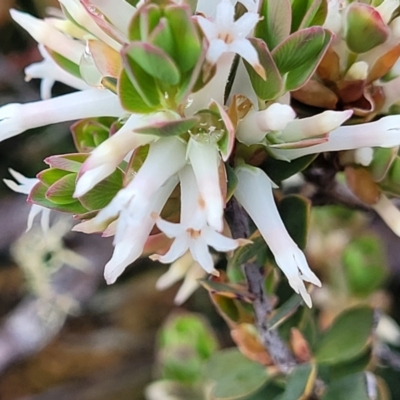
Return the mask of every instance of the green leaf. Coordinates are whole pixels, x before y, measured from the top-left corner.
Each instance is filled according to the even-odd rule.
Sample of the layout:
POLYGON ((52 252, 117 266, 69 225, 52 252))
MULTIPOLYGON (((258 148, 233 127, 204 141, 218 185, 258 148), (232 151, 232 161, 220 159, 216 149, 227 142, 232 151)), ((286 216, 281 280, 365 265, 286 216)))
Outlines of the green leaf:
POLYGON ((367 377, 367 373, 363 372, 348 376, 333 382, 329 385, 326 392, 322 398, 322 400, 374 400, 377 398, 369 395, 368 390, 367 377))
POLYGON ((327 16, 328 8, 327 0, 314 0, 310 5, 300 24, 299 29, 307 28, 308 27, 318 25, 323 25, 327 16))
POLYGON ((213 399, 218 400, 226 399, 227 400, 239 399, 244 396, 248 396, 259 389, 267 382, 268 376, 264 367, 246 358, 236 349, 228 349, 219 352, 212 356, 204 369, 207 380, 213 384, 212 389, 212 393, 213 399))
POLYGON ((199 122, 197 117, 192 117, 173 121, 165 121, 154 124, 150 126, 141 127, 136 130, 137 133, 145 134, 149 134, 161 137, 178 136, 188 132, 191 129, 199 122))
POLYGON ((314 72, 327 49, 332 38, 331 33, 321 27, 310 27, 294 33, 277 47, 273 50, 272 55, 279 71, 286 81, 285 86, 286 90, 294 90, 305 84, 314 72))
POLYGON ((233 168, 227 163, 226 162, 225 167, 225 168, 227 176, 227 193, 226 197, 227 201, 228 202, 232 196, 236 188, 238 183, 238 179, 236 174, 235 173, 233 168))
POLYGON ((272 157, 268 157, 261 166, 262 170, 267 173, 271 180, 278 184, 284 180, 297 173, 305 169, 316 157, 316 155, 308 155, 289 162, 278 160, 272 157))
POLYGON ((71 154, 57 155, 48 157, 44 160, 46 164, 53 168, 57 168, 69 172, 78 173, 82 165, 87 158, 89 154, 77 153, 73 153, 71 154))
POLYGON ((76 198, 73 198, 73 194, 75 190, 75 185, 77 177, 76 173, 71 173, 66 175, 57 181, 48 188, 46 192, 46 198, 53 203, 60 204, 67 204, 76 202, 76 198))
POLYGON ((40 172, 37 176, 37 178, 47 186, 49 186, 53 184, 57 181, 65 176, 70 174, 70 172, 62 170, 55 168, 50 168, 40 172))
POLYGON ((31 191, 28 197, 28 201, 34 204, 36 204, 46 208, 63 212, 74 214, 82 214, 88 211, 82 206, 80 202, 76 200, 75 202, 67 204, 56 204, 52 202, 46 198, 46 194, 48 186, 40 182, 34 186, 34 187, 31 191))
POLYGON ((249 238, 254 243, 244 246, 240 247, 234 252, 234 256, 228 261, 227 273, 230 279, 231 279, 235 282, 243 277, 241 270, 243 264, 249 262, 254 262, 258 265, 264 265, 267 257, 268 251, 264 240, 258 231, 249 238))
POLYGON ((153 109, 160 107, 160 93, 157 86, 155 79, 142 68, 128 55, 126 51, 128 47, 127 45, 121 52, 124 64, 125 70, 131 82, 140 96, 142 102, 145 102, 147 106, 153 109))
POLYGON ((180 80, 180 72, 175 63, 167 53, 161 49, 150 44, 141 42, 131 42, 124 50, 124 55, 128 58, 130 62, 133 61, 143 69, 148 74, 154 78, 171 85, 177 85, 180 80))
POLYGON ((315 370, 315 366, 307 364, 303 364, 295 368, 288 378, 286 389, 280 399, 283 400, 290 400, 299 399, 303 397, 303 395, 310 386, 313 387, 313 383, 315 379, 316 375, 315 370))
POLYGON ((260 39, 253 38, 249 39, 256 50, 258 54, 260 63, 265 69, 267 79, 263 80, 254 70, 254 69, 247 61, 243 60, 251 81, 253 87, 258 97, 262 100, 273 100, 281 95, 283 88, 283 82, 278 69, 265 43, 260 39))
POLYGON ((290 35, 291 27, 291 16, 292 16, 290 0, 282 0, 278 1, 274 0, 266 0, 261 3, 260 14, 261 18, 256 27, 255 32, 255 36, 264 40, 270 52, 290 35))
POLYGON ((122 72, 118 81, 118 96, 122 106, 124 109, 132 113, 150 113, 156 110, 156 107, 150 106, 143 100, 141 96, 132 83, 125 70, 122 72))
POLYGON ((268 325, 270 329, 276 329, 291 316, 296 312, 300 305, 304 304, 300 295, 295 294, 281 306, 277 309, 276 309, 271 317, 268 321, 268 325))
POLYGON ((310 216, 311 202, 307 199, 298 195, 290 195, 281 200, 278 207, 282 219, 290 235, 299 247, 303 249, 306 247, 308 230, 309 228, 310 216))
POLYGON ((190 14, 188 8, 184 6, 170 5, 165 10, 164 15, 169 21, 175 46, 174 53, 174 59, 178 65, 181 72, 184 73, 195 67, 202 51, 202 47, 200 39, 190 14))
POLYGON ((336 364, 330 367, 329 375, 331 380, 336 380, 348 375, 352 374, 366 370, 371 361, 372 353, 371 349, 367 349, 367 350, 355 359, 347 362, 336 364))
POLYGON ((77 122, 70 127, 72 134, 75 146, 79 152, 84 153, 90 152, 98 146, 103 142, 109 138, 110 134, 110 128, 112 124, 117 119, 113 118, 101 117, 103 118, 93 118, 81 120, 77 122))
POLYGON ((346 25, 345 38, 348 48, 355 53, 364 53, 384 43, 389 36, 390 30, 383 20, 379 12, 369 5, 356 2, 348 6, 346 16, 346 25))
POLYGON ((299 30, 304 17, 306 14, 308 9, 313 2, 315 0, 291 0, 291 7, 292 19, 291 32, 295 32, 299 30))
POLYGON ((397 155, 398 147, 390 148, 382 148, 378 147, 374 148, 374 152, 373 159, 369 166, 367 167, 369 172, 370 172, 372 177, 375 182, 379 182, 384 179, 392 163, 395 159, 397 155))
POLYGON ((347 310, 336 318, 331 327, 328 331, 324 333, 316 348, 314 353, 317 361, 322 364, 336 364, 350 360, 355 358, 361 354, 367 348, 374 324, 374 310, 366 306, 362 306, 347 310), (356 326, 356 330, 351 328, 356 326))
POLYGON ((45 47, 47 51, 58 66, 60 66, 63 70, 80 79, 82 79, 80 72, 80 66, 76 64, 71 61, 58 53, 46 47, 45 47))
POLYGON ((379 181, 379 186, 385 191, 396 196, 400 196, 400 159, 397 155, 392 162, 388 171, 384 179, 380 183, 379 181))
POLYGON ((381 286, 387 277, 388 271, 384 248, 379 238, 372 235, 363 235, 355 238, 345 247, 342 258, 347 285, 351 292, 356 295, 365 297, 370 295, 381 286))
POLYGON ((159 333, 157 344, 158 357, 162 378, 188 384, 193 384, 199 381, 202 375, 202 369, 204 362, 210 358, 218 348, 218 344, 216 338, 207 321, 198 315, 187 313, 179 313, 169 317, 159 333))
POLYGON ((254 394, 251 395, 247 397, 243 398, 243 400, 277 400, 276 397, 277 396, 282 394, 283 390, 281 386, 279 386, 273 382, 268 382, 267 384, 254 394))
POLYGON ((99 210, 103 208, 108 205, 118 192, 123 186, 123 181, 124 175, 120 169, 116 169, 114 172, 105 179, 97 184, 93 189, 83 196, 79 198, 79 199, 83 206, 89 210, 99 210))

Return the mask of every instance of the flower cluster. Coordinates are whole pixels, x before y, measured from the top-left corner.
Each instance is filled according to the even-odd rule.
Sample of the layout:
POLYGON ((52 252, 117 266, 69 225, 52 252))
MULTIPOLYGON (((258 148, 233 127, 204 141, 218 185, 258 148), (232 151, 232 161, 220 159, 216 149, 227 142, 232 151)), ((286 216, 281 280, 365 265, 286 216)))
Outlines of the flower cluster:
MULTIPOLYGON (((366 161, 359 151, 345 166, 354 170, 365 169, 380 193, 370 204, 391 224, 393 207, 383 193, 390 185, 380 185, 397 156, 396 146, 400 145, 400 116, 394 115, 367 122, 386 111, 397 101, 398 20, 394 11, 400 6, 397 0, 384 0, 379 7, 356 2, 321 1, 297 12, 295 19, 289 2, 246 0, 199 1, 194 10, 182 0, 142 0, 135 6, 124 0, 59 0, 64 14, 41 20, 13 9, 10 15, 38 42, 43 61, 26 68, 26 77, 41 79, 41 101, 25 104, 10 104, 0 108, 0 139, 4 140, 29 129, 63 121, 79 120, 71 128, 78 153, 48 157, 49 168, 39 173, 27 199, 35 205, 72 213, 80 221, 73 230, 89 233, 100 232, 105 236, 114 236, 114 254, 105 267, 105 279, 112 284, 127 266, 143 254, 150 254, 152 259, 173 265, 158 285, 162 288, 189 270, 184 292, 178 296, 182 302, 194 288, 194 279, 202 276, 201 269, 218 276, 213 264, 219 253, 228 253, 250 243, 246 238, 232 238, 224 214, 227 203, 234 197, 252 219, 293 289, 311 306, 311 299, 303 281, 319 286, 321 282, 310 269, 302 251, 289 234, 281 218, 272 192, 276 185, 266 174, 265 160, 281 160, 283 168, 299 157, 333 151, 379 148, 390 151, 390 156, 371 150, 366 161), (74 93, 52 98, 50 89, 56 80, 78 90, 74 93), (322 112, 301 117, 290 99, 320 108, 322 112), (374 160, 378 156, 388 158, 379 180, 374 178, 374 160), (366 26, 371 40, 361 40, 359 34, 366 26)), ((10 188, 19 190, 17 186, 7 181, 10 188)), ((299 172, 291 168, 287 176, 299 172)))

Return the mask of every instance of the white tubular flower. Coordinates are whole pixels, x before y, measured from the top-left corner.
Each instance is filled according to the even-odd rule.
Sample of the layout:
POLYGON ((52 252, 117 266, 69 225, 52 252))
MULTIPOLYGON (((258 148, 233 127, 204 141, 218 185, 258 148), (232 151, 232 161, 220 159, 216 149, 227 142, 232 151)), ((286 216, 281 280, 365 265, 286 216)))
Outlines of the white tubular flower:
POLYGON ((73 88, 80 90, 86 90, 91 88, 87 84, 80 79, 70 74, 55 63, 43 45, 39 45, 38 48, 43 57, 43 61, 29 65, 25 70, 26 80, 28 81, 32 79, 41 79, 40 92, 42 100, 51 98, 51 89, 56 81, 63 83, 73 88))
POLYGON ((167 253, 162 256, 156 255, 151 256, 152 260, 157 260, 163 263, 171 263, 183 256, 189 249, 193 259, 208 273, 215 273, 213 259, 208 247, 209 245, 218 251, 225 252, 233 250, 247 242, 242 240, 236 240, 224 236, 208 225, 207 225, 203 199, 198 189, 192 168, 188 166, 179 173, 181 184, 181 216, 179 224, 168 222, 158 217, 156 223, 159 229, 167 236, 175 239, 167 253))
POLYGON ((118 97, 114 94, 106 90, 94 89, 90 89, 46 100, 23 104, 14 103, 6 105, 0 108, 0 141, 4 140, 17 135, 29 129, 35 128, 61 122, 69 121, 86 118, 103 116, 118 117, 122 115, 124 111, 120 105, 118 97))
POLYGON ((248 166, 241 166, 236 169, 236 173, 238 178, 238 184, 235 190, 234 195, 252 219, 269 247, 275 258, 277 264, 288 278, 289 283, 296 293, 299 293, 310 308, 312 304, 311 298, 306 289, 303 281, 307 281, 312 283, 317 286, 321 286, 320 281, 310 269, 303 253, 298 247, 288 233, 281 219, 274 200, 271 181, 263 171, 257 168, 248 166))
POLYGON ((262 142, 268 132, 273 131, 282 131, 289 123, 295 119, 296 115, 294 110, 288 105, 278 103, 274 103, 264 110, 258 111, 251 110, 239 124, 236 135, 237 139, 245 144, 250 145, 262 142))
MULTIPOLYGON (((3 179, 4 183, 12 190, 18 193, 29 195, 32 189, 39 181, 38 179, 34 178, 28 178, 14 170, 10 168, 9 171, 10 173, 17 182, 7 179, 3 179)), ((51 210, 35 204, 34 203, 31 207, 28 217, 27 223, 27 227, 26 231, 28 231, 32 228, 35 217, 41 213, 41 220, 40 220, 42 231, 46 233, 49 231, 50 223, 50 214, 51 210)))
POLYGON ((162 275, 156 282, 156 288, 159 290, 165 290, 183 278, 183 282, 176 295, 174 301, 176 305, 181 305, 188 299, 199 286, 198 280, 204 278, 207 274, 205 270, 201 267, 199 263, 195 262, 189 252, 187 252, 170 266, 167 272, 162 275))
POLYGON ((72 17, 79 25, 84 27, 88 31, 96 37, 117 51, 121 51, 122 45, 117 42, 105 33, 96 23, 84 8, 79 0, 58 0, 65 8, 72 17))
POLYGON ((11 17, 35 39, 39 43, 51 49, 76 64, 79 65, 81 58, 84 53, 84 45, 81 43, 68 37, 49 24, 28 14, 12 9, 10 11, 11 17))
POLYGON ((114 241, 115 250, 112 257, 105 267, 104 275, 107 283, 110 284, 114 283, 128 265, 135 261, 142 253, 147 240, 154 226, 155 222, 152 216, 154 213, 159 214, 167 201, 177 183, 176 177, 171 177, 164 185, 160 187, 146 203, 138 211, 135 205, 138 204, 134 201, 123 208, 118 219, 114 241))
POLYGON ((254 12, 247 12, 234 22, 234 5, 228 0, 221 0, 217 6, 215 19, 214 23, 205 18, 198 16, 197 20, 209 42, 209 47, 206 56, 207 60, 214 65, 223 53, 235 53, 239 55, 252 65, 258 74, 265 78, 265 72, 259 61, 257 52, 246 37, 250 33, 257 23, 259 19, 258 13, 254 12))
POLYGON ((186 164, 185 153, 186 147, 179 139, 173 138, 161 138, 156 142, 151 144, 146 160, 134 178, 125 188, 120 190, 110 203, 104 208, 99 213, 94 219, 94 222, 100 225, 114 218, 125 209, 132 209, 129 219, 129 223, 136 222, 152 200, 156 193, 165 183, 170 178, 174 175, 186 164))
POLYGON ((286 160, 292 160, 306 155, 324 152, 348 150, 353 150, 366 147, 382 147, 387 148, 400 145, 400 115, 394 115, 385 117, 373 122, 363 124, 340 127, 330 132, 327 142, 313 146, 296 149, 272 149, 273 152, 276 157, 286 160))
POLYGON ((187 152, 188 158, 192 166, 199 191, 205 204, 205 212, 208 224, 214 229, 221 232, 223 228, 223 222, 224 202, 221 190, 219 175, 219 170, 220 158, 216 144, 210 143, 203 143, 190 139, 187 152))
POLYGON ((279 139, 280 139, 286 142, 292 142, 308 138, 320 136, 328 133, 342 125, 346 120, 350 118, 353 113, 353 110, 337 111, 332 111, 328 110, 314 116, 300 119, 296 119, 288 123, 287 125, 279 135, 279 139))
POLYGON ((91 190, 94 186, 112 173, 122 161, 129 152, 139 147, 158 140, 158 136, 137 133, 142 127, 166 121, 175 118, 173 114, 165 112, 160 112, 147 116, 139 114, 132 114, 122 128, 94 150, 82 166, 74 195, 75 197, 79 197, 91 190))
POLYGON ((107 17, 111 24, 118 28, 123 34, 127 36, 130 22, 137 9, 124 0, 114 0, 111 2, 108 0, 91 0, 91 3, 103 13, 107 17))

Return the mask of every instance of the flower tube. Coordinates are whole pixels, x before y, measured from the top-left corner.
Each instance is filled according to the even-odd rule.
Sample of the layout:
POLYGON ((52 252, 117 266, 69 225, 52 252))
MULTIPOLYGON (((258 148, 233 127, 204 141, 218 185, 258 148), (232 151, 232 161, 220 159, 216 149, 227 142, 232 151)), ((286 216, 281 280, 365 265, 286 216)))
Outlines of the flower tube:
POLYGON ((0 108, 0 141, 4 140, 17 135, 29 129, 35 128, 61 122, 69 121, 86 118, 103 116, 118 117, 124 114, 124 111, 120 105, 118 97, 112 93, 106 90, 94 89, 90 89, 69 94, 50 99, 24 104, 14 103, 6 105, 0 108))
POLYGON ((252 219, 269 247, 275 258, 277 264, 287 277, 290 285, 294 291, 302 296, 306 304, 311 307, 312 303, 311 298, 306 289, 304 281, 310 282, 317 286, 321 286, 320 281, 310 269, 303 253, 289 235, 283 223, 276 206, 274 199, 272 190, 273 186, 267 175, 261 170, 257 168, 248 166, 241 166, 235 169, 238 179, 238 184, 233 195, 243 207, 252 219))

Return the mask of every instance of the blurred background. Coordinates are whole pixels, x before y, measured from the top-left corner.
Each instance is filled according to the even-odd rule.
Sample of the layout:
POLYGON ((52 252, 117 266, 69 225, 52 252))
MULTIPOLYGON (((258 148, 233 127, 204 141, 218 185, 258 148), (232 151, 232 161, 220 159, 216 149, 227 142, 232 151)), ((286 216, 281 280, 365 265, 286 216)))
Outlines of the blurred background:
MULTIPOLYGON (((208 322, 203 322, 218 347, 232 346, 228 328, 216 312, 205 290, 200 289, 181 307, 174 306, 173 299, 179 284, 163 292, 155 290, 155 282, 167 267, 143 259, 127 270, 114 286, 107 287, 103 279, 103 267, 112 254, 112 241, 97 236, 69 233, 72 223, 68 216, 52 213, 51 241, 44 243, 38 225, 26 234, 26 219, 30 208, 23 195, 14 194, 1 181, 0 191, 0 400, 55 400, 73 399, 86 400, 144 400, 144 387, 162 375, 158 334, 165 321, 171 321, 171 315, 184 315, 188 312, 205 314, 208 322)), ((400 358, 397 351, 400 341, 400 332, 395 324, 400 322, 400 239, 392 234, 374 215, 345 210, 337 207, 317 208, 313 213, 308 249, 310 264, 324 282, 324 289, 314 293, 315 303, 320 310, 319 321, 322 327, 328 325, 337 314, 350 305, 367 303, 380 308, 394 319, 381 329, 391 350, 387 364, 380 371, 389 384, 393 400, 400 399, 400 358)), ((47 7, 58 7, 58 0, 0 0, 0 106, 12 102, 27 102, 39 99, 39 81, 24 82, 24 67, 41 59, 34 41, 10 19, 8 10, 13 7, 42 18, 47 7)), ((9 167, 31 178, 45 166, 43 159, 50 155, 73 152, 74 148, 67 123, 30 131, 0 144, 0 179, 10 179, 9 167)), ((71 89, 56 83, 53 95, 66 93, 71 89)), ((307 187, 302 186, 293 189, 306 193, 307 187)), ((174 354, 184 360, 192 355, 174 354)))

